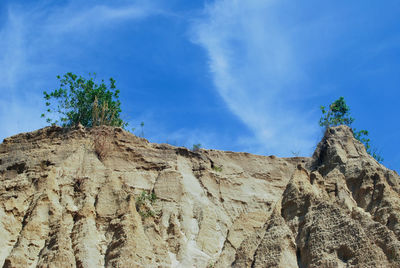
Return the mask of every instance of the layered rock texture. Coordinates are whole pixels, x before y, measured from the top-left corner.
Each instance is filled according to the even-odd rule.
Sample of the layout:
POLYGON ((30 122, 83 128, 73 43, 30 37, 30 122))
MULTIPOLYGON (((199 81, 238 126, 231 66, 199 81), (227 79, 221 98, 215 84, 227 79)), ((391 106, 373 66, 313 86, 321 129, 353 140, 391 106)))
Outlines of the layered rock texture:
POLYGON ((161 144, 153 144, 120 129, 107 127, 91 129, 78 128, 67 130, 57 127, 49 127, 30 133, 21 134, 5 139, 0 146, 0 264, 4 267, 400 267, 400 178, 396 173, 379 164, 367 154, 362 144, 354 139, 350 128, 342 126, 328 129, 312 158, 281 158, 203 149, 193 152, 185 148, 161 144))

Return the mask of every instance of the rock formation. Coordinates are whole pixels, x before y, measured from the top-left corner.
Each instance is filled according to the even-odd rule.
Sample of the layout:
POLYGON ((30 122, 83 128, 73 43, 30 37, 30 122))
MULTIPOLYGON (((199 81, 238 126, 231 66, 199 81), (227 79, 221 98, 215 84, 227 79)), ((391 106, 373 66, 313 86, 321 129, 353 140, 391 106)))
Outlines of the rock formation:
POLYGON ((349 127, 342 126, 328 129, 312 158, 284 158, 202 149, 196 152, 165 144, 154 144, 118 128, 105 127, 90 129, 79 127, 68 130, 58 127, 48 127, 34 132, 21 134, 5 139, 0 146, 0 264, 4 267, 400 267, 400 179, 397 173, 384 167, 367 154, 362 144, 355 139, 349 127))

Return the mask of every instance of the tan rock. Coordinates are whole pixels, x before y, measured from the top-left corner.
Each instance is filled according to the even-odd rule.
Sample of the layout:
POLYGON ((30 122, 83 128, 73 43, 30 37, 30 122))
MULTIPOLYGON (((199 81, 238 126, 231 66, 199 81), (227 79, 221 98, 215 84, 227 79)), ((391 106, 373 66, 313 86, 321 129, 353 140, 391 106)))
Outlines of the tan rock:
POLYGON ((0 146, 0 265, 7 267, 400 267, 400 179, 397 173, 384 167, 367 154, 363 145, 353 138, 352 130, 344 126, 328 129, 312 158, 280 158, 202 149, 197 152, 164 144, 152 144, 119 128, 104 127, 95 129, 86 129, 81 126, 68 130, 58 127, 49 127, 30 133, 24 133, 5 139, 0 146), (98 133, 104 133, 103 150, 95 146, 98 133))

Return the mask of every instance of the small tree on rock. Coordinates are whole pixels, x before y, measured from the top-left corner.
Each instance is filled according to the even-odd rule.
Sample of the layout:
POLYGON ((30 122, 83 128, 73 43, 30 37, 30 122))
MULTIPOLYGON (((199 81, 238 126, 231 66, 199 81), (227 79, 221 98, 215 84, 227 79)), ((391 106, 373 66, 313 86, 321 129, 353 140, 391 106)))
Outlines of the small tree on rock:
POLYGON ((55 124, 61 123, 63 127, 75 126, 79 123, 86 127, 91 127, 101 125, 105 125, 121 127, 125 127, 129 125, 120 118, 121 111, 119 97, 120 90, 116 89, 114 78, 109 79, 110 83, 108 87, 102 79, 100 84, 95 83, 95 75, 89 75, 89 79, 74 74, 70 72, 62 76, 57 76, 60 82, 60 87, 49 93, 44 90, 44 96, 47 108, 46 112, 41 115, 43 118, 47 116, 46 120, 48 123, 55 124), (49 115, 55 112, 60 118, 55 119, 49 115), (50 102, 54 100, 55 104, 50 102))
MULTIPOLYGON (((322 116, 319 121, 319 126, 326 128, 333 126, 346 125, 350 127, 354 120, 350 115, 350 109, 347 105, 343 97, 342 97, 330 104, 328 110, 323 106, 320 107, 322 112, 322 116)), ((375 148, 371 149, 370 140, 367 135, 369 134, 367 130, 362 130, 358 131, 355 129, 353 129, 353 134, 356 139, 363 143, 365 147, 367 152, 372 156, 379 162, 383 162, 384 159, 377 153, 377 149, 375 148)))
POLYGON ((354 120, 355 119, 350 116, 350 109, 345 102, 344 98, 340 97, 339 99, 335 101, 330 105, 328 110, 323 106, 320 107, 323 115, 320 119, 319 123, 321 127, 325 127, 326 128, 331 126, 346 125, 350 126, 354 121, 354 120))

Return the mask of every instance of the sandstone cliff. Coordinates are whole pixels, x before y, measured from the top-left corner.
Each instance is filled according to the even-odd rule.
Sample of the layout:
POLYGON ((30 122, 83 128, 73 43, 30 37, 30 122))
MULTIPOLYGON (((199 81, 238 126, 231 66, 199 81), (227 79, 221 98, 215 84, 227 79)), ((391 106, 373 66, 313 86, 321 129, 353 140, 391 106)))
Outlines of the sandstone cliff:
POLYGON ((30 133, 21 134, 5 139, 0 146, 0 264, 4 267, 400 267, 400 178, 396 173, 379 164, 367 154, 362 144, 355 140, 349 128, 342 126, 329 129, 318 146, 312 158, 281 158, 203 149, 197 152, 164 144, 152 144, 118 128, 75 129, 67 130, 57 127, 49 127, 30 133))

